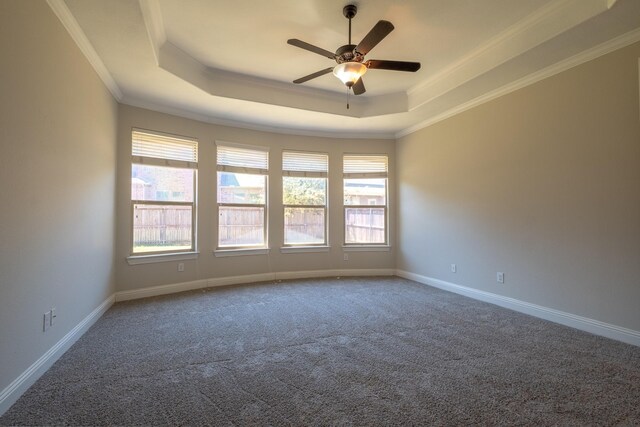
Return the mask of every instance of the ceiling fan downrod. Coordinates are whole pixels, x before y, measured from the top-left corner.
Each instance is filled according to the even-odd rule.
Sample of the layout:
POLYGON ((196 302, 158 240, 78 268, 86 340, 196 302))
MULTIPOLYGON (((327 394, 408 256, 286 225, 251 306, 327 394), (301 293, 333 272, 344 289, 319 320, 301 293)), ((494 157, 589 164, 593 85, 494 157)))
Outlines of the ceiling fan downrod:
POLYGON ((351 45, 351 21, 353 17, 357 14, 357 6, 352 4, 348 5, 346 5, 343 9, 343 15, 347 18, 349 22, 348 27, 348 45, 351 45))
MULTIPOLYGON (((346 5, 343 9, 343 14, 348 20, 348 45, 352 47, 352 19, 357 13, 357 6, 352 4, 346 5)), ((349 94, 352 86, 347 85, 347 97, 346 108, 348 109, 350 108, 349 99, 349 94)))

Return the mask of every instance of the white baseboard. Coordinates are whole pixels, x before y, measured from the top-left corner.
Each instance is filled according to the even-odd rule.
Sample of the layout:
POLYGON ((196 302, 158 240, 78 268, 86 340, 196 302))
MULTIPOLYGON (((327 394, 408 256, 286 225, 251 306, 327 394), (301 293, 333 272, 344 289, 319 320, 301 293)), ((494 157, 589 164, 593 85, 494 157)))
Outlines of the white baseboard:
POLYGON ((247 275, 205 279, 187 282, 149 287, 139 289, 124 291, 120 291, 115 294, 115 301, 123 301, 187 291, 197 289, 251 283, 263 282, 281 280, 328 277, 382 276, 392 276, 396 273, 394 269, 334 269, 332 270, 316 270, 276 272, 247 275))
POLYGON ((201 280, 156 286, 124 291, 119 291, 115 293, 115 300, 116 302, 142 298, 168 294, 209 287, 207 279, 201 279, 201 280))
POLYGON ((0 393, 0 415, 7 411, 31 385, 67 350, 109 309, 114 302, 168 294, 203 288, 289 279, 349 276, 391 276, 395 274, 395 269, 337 269, 331 270, 297 271, 268 273, 207 279, 157 286, 133 290, 116 292, 104 301, 34 363, 4 389, 0 393))
POLYGON ((471 288, 401 270, 387 269, 335 269, 333 270, 322 270, 279 272, 206 279, 118 292, 108 298, 95 309, 10 384, 0 392, 0 416, 4 413, 40 376, 108 310, 115 301, 122 301, 210 287, 279 280, 328 277, 385 276, 394 275, 465 296, 490 303, 540 318, 634 345, 640 346, 640 332, 611 324, 507 297, 471 288))
POLYGON ((640 332, 630 329, 581 316, 503 296, 459 285, 433 278, 401 270, 396 270, 396 275, 407 279, 479 300, 487 302, 536 317, 616 340, 640 347, 640 332))
POLYGON ((281 272, 276 272, 276 280, 302 279, 307 278, 338 277, 353 277, 376 276, 391 276, 395 275, 395 269, 333 269, 331 270, 313 270, 303 271, 281 272))
POLYGON ((217 287, 241 284, 264 282, 275 281, 275 273, 259 273, 261 274, 256 274, 237 276, 232 276, 217 278, 212 278, 207 280, 207 287, 217 287))
POLYGON ((36 361, 4 389, 0 393, 0 415, 7 411, 30 386, 45 372, 51 367, 53 363, 69 349, 112 305, 115 300, 114 295, 111 295, 79 323, 36 361))

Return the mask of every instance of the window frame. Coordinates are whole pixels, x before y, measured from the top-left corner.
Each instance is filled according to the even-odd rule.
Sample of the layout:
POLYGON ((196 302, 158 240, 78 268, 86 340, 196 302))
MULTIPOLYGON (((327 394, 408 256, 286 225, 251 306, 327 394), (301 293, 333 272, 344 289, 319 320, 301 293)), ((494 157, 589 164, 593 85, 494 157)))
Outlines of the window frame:
POLYGON ((363 248, 370 247, 381 248, 389 246, 389 183, 388 170, 389 158, 388 154, 364 153, 343 153, 343 177, 342 184, 343 224, 343 246, 345 249, 352 248, 363 248), (358 242, 360 243, 347 242, 347 209, 383 209, 384 213, 384 242, 358 242), (384 205, 358 204, 345 204, 345 196, 344 192, 345 186, 345 179, 385 179, 384 205), (345 159, 348 157, 385 157, 385 172, 345 172, 345 159))
POLYGON ((223 141, 216 141, 216 195, 215 199, 216 203, 217 218, 216 223, 216 244, 214 253, 240 253, 244 251, 251 253, 257 250, 259 252, 269 249, 268 233, 268 223, 269 215, 268 211, 269 189, 269 147, 255 146, 223 141), (220 207, 263 207, 263 245, 220 245, 220 207), (264 184, 265 192, 263 204, 249 203, 228 203, 219 201, 219 173, 223 172, 256 175, 264 177, 264 184), (219 147, 225 147, 264 152, 266 153, 266 163, 267 169, 258 169, 246 166, 227 166, 218 164, 218 155, 219 147))
MULTIPOLYGON (((132 128, 131 133, 132 148, 131 165, 132 170, 134 165, 165 167, 193 171, 193 198, 191 202, 160 201, 134 199, 132 194, 130 194, 130 215, 131 223, 130 242, 129 246, 130 250, 129 258, 142 257, 165 256, 175 254, 179 255, 190 253, 195 253, 197 250, 197 212, 198 168, 198 139, 191 137, 167 133, 159 131, 136 128, 132 128), (190 248, 180 249, 173 249, 161 251, 155 251, 135 252, 134 225, 134 218, 136 205, 149 205, 172 206, 191 206, 191 244, 190 248), (193 143, 195 147, 195 161, 176 160, 147 156, 133 154, 133 145, 134 135, 136 132, 154 136, 167 137, 193 143)), ((129 191, 131 191, 131 185, 129 185, 129 191)))
POLYGON ((283 199, 282 204, 283 248, 302 248, 307 247, 312 248, 325 246, 329 245, 328 235, 329 235, 328 221, 329 193, 329 180, 328 176, 329 158, 329 154, 324 152, 320 152, 293 150, 285 150, 282 151, 283 168, 282 166, 282 195, 283 199), (287 208, 312 209, 316 209, 323 208, 324 212, 323 242, 319 243, 286 243, 286 218, 285 213, 287 208), (286 177, 301 178, 321 178, 325 180, 325 191, 324 204, 320 205, 310 205, 284 204, 284 181, 286 177), (316 155, 321 155, 326 157, 326 171, 321 172, 317 171, 291 170, 285 170, 284 161, 285 153, 290 153, 316 155))

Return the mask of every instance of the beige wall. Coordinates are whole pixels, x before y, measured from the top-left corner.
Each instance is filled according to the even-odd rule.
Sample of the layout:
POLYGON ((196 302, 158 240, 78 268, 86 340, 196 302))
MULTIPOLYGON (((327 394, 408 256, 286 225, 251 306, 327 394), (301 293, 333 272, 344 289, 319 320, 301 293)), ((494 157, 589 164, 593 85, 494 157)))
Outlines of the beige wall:
POLYGON ((640 44, 635 44, 458 115, 400 139, 397 146, 397 181, 399 198, 397 267, 402 270, 564 311, 640 331, 640 143, 638 69, 640 44), (496 271, 505 271, 505 285, 496 283, 496 271), (450 273, 450 263, 457 263, 458 273, 450 273))
POLYGON ((6 387, 114 292, 113 268, 115 167, 117 104, 45 1, 1 0, 0 5, 0 50, 2 57, 0 88, 0 324, 0 391, 6 387), (42 330, 42 315, 53 306, 58 310, 57 323, 45 334, 42 330))
POLYGON ((333 269, 395 269, 394 236, 395 201, 394 187, 390 187, 391 252, 350 252, 348 261, 343 261, 342 176, 342 153, 370 153, 389 154, 390 181, 393 183, 395 142, 391 140, 338 139, 298 136, 255 131, 214 125, 124 105, 119 106, 117 206, 117 235, 116 270, 118 290, 129 290, 159 285, 185 282, 202 279, 265 273, 333 269), (131 128, 141 128, 197 138, 199 142, 198 195, 198 224, 197 237, 199 256, 197 260, 185 261, 185 272, 177 272, 177 261, 139 265, 128 265, 125 258, 130 255, 132 221, 130 200, 131 178, 131 128), (213 255, 217 239, 217 217, 215 201, 216 166, 215 161, 215 140, 270 147, 269 196, 269 255, 260 255, 218 258, 213 255), (309 253, 281 254, 280 249, 283 243, 283 228, 281 178, 281 154, 283 149, 322 151, 329 153, 329 241, 331 248, 329 253, 309 253))
POLYGON ((0 83, 0 184, 0 387, 1 391, 115 291, 210 278, 274 272, 345 269, 400 269, 554 308, 640 331, 640 146, 638 67, 640 44, 633 45, 476 108, 398 140, 352 140, 294 136, 223 127, 123 105, 118 106, 45 1, 4 0, 0 2, 0 45, 3 59, 0 83), (126 262, 130 249, 130 133, 132 126, 195 137, 200 141, 198 259, 185 262, 185 272, 177 272, 177 262, 129 266, 126 262), (270 255, 214 258, 216 237, 215 180, 215 140, 269 146, 271 155, 269 237, 270 255), (330 253, 282 254, 280 156, 282 149, 325 151, 330 154, 329 215, 330 253), (390 160, 390 252, 350 252, 348 261, 343 261, 341 157, 343 153, 387 153, 390 160), (42 314, 53 306, 58 307, 57 325, 42 333, 42 314), (495 280, 496 271, 506 272, 506 283, 500 286, 495 280), (449 272, 450 263, 458 264, 458 274, 449 272))

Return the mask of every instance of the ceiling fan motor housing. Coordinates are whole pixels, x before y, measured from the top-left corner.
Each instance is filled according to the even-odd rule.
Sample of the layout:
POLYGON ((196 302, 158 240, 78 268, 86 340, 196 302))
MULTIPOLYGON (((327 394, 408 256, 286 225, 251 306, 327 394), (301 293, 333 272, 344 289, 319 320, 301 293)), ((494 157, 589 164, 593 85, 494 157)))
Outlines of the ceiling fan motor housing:
POLYGON ((335 53, 336 57, 336 62, 340 64, 346 62, 362 62, 364 56, 359 53, 355 51, 356 45, 348 44, 349 45, 344 45, 338 48, 335 53))

